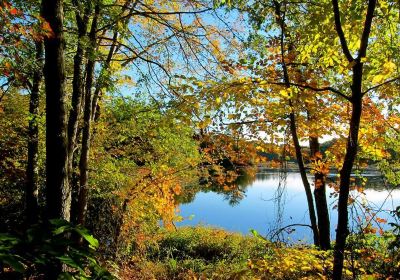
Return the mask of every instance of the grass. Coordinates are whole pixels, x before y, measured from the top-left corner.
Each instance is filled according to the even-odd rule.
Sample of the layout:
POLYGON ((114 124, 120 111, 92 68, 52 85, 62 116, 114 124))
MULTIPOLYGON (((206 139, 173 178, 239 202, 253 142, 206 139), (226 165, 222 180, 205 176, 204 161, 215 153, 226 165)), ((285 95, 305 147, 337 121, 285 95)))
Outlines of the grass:
POLYGON ((123 276, 124 279, 231 279, 231 275, 243 273, 247 268, 248 259, 259 258, 266 254, 268 249, 264 241, 258 238, 251 236, 245 236, 241 234, 228 232, 224 230, 206 227, 182 227, 175 231, 162 231, 153 242, 149 242, 144 256, 137 257, 128 265, 129 269, 124 270, 126 275, 123 276), (131 272, 127 274, 127 270, 131 272))
MULTIPOLYGON (((131 261, 121 268, 120 279, 179 279, 280 279, 329 279, 333 265, 333 251, 319 251, 312 246, 300 245, 289 246, 270 242, 258 237, 228 232, 224 230, 206 227, 183 227, 173 231, 162 230, 152 241, 145 244, 145 249, 140 256, 134 256, 131 261)), ((400 264, 398 254, 394 250, 395 256, 389 253, 388 241, 384 238, 373 235, 352 236, 349 241, 353 239, 358 241, 346 252, 344 279, 399 279, 400 264), (395 278, 389 278, 395 274, 395 278)))

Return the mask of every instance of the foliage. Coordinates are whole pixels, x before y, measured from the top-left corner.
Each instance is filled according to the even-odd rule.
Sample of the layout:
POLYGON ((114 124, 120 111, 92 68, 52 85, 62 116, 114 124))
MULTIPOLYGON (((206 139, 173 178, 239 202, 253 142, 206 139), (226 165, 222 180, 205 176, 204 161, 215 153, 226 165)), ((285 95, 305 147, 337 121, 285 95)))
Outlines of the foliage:
MULTIPOLYGON (((313 247, 295 245, 292 247, 270 243, 270 249, 269 254, 259 259, 253 259, 249 261, 248 266, 251 276, 259 279, 330 279, 333 267, 333 250, 321 251, 313 247)), ((345 251, 344 274, 343 279, 394 279, 398 278, 398 251, 390 249, 393 239, 393 234, 388 232, 381 236, 377 236, 374 234, 364 234, 362 233, 350 235, 348 239, 347 247, 345 251)))
POLYGON ((187 279, 191 277, 203 279, 233 279, 229 276, 236 273, 240 274, 246 267, 247 258, 253 258, 262 256, 267 249, 262 241, 250 236, 244 236, 240 234, 227 232, 221 229, 217 229, 202 227, 183 227, 173 231, 165 231, 160 233, 157 237, 154 242, 148 242, 146 246, 146 253, 145 257, 135 259, 134 263, 125 268, 125 273, 131 273, 142 279, 187 279))
POLYGON ((92 159, 94 163, 91 183, 92 187, 91 191, 90 224, 96 234, 107 248, 115 253, 120 252, 113 246, 117 246, 125 253, 129 253, 135 248, 140 247, 141 239, 150 239, 152 232, 156 231, 161 219, 166 226, 171 226, 175 215, 175 196, 179 194, 183 186, 195 182, 197 178, 197 172, 196 167, 200 160, 197 143, 193 138, 194 133, 192 129, 175 120, 175 112, 172 110, 161 112, 155 104, 148 104, 129 98, 115 98, 108 104, 97 128, 92 159), (105 218, 109 221, 106 228, 102 222, 105 218))
POLYGON ((40 277, 50 269, 57 267, 59 260, 66 267, 65 272, 59 275, 57 279, 114 279, 112 275, 97 262, 95 251, 98 247, 98 241, 84 227, 78 226, 74 226, 64 220, 50 220, 50 225, 44 225, 40 224, 34 225, 23 234, 10 234, 4 233, 0 234, 0 266, 4 268, 0 274, 7 278, 10 274, 21 277, 40 277), (80 237, 84 240, 82 243, 80 237))
MULTIPOLYGON (((47 208, 53 201, 64 202, 58 195, 73 196, 72 205, 63 205, 66 216, 87 216, 86 224, 99 239, 102 256, 126 260, 132 256, 147 258, 148 270, 159 270, 163 278, 204 276, 213 278, 236 277, 284 278, 329 277, 332 264, 332 252, 323 253, 309 247, 280 247, 272 244, 260 245, 259 240, 206 229, 182 229, 175 232, 159 232, 161 220, 166 228, 172 229, 176 220, 178 197, 185 191, 193 194, 200 179, 214 185, 209 190, 234 193, 232 201, 239 201, 244 189, 237 181, 244 172, 255 173, 262 153, 283 154, 282 158, 294 156, 288 137, 293 115, 300 142, 313 138, 334 138, 333 145, 319 154, 297 153, 298 161, 302 156, 314 172, 326 176, 332 168, 340 171, 346 162, 349 179, 355 155, 357 167, 363 168, 377 162, 387 182, 397 187, 400 181, 399 110, 399 6, 395 0, 339 1, 218 1, 188 0, 180 1, 58 0, 58 21, 65 23, 58 31, 40 16, 40 10, 47 11, 50 1, 0 1, 0 180, 0 227, 17 229, 28 214, 22 212, 28 198, 39 199, 40 213, 36 220, 52 215, 47 208), (52 64, 62 77, 58 82, 61 106, 50 102, 56 91, 47 90, 53 81, 50 73, 45 73, 46 88, 38 84, 34 91, 33 80, 43 75, 37 45, 63 36, 59 47, 46 44, 45 58, 54 51, 65 64, 52 64), (27 123, 33 120, 39 121, 38 162, 31 169, 39 171, 39 183, 30 194, 25 185, 27 177, 27 147, 28 135, 27 123), (57 165, 47 165, 44 159, 64 152, 45 152, 44 139, 45 125, 61 119, 60 131, 52 135, 49 128, 46 148, 68 146, 68 156, 58 162, 63 184, 55 186, 49 183, 53 173, 43 174, 57 165), (28 96, 33 92, 46 94, 46 108, 36 116, 28 115, 28 96), (350 122, 356 87, 362 121, 350 122), (234 19, 245 19, 250 26, 238 34, 239 20, 231 25, 222 18, 227 15, 234 19), (367 1, 373 11, 371 31, 365 19, 367 1), (338 16, 342 30, 342 37, 331 5, 338 2, 338 16), (59 192, 43 201, 44 196, 56 188, 59 192), (223 13, 235 7, 240 9, 229 15, 223 13), (221 13, 220 5, 229 7, 221 13), (348 133, 352 124, 355 134, 348 133), (349 147, 356 142, 351 155, 349 147), (343 160, 347 152, 351 160, 343 160), (249 257, 248 270, 244 264, 249 257)), ((58 266, 59 260, 70 268, 70 276, 83 278, 103 273, 95 258, 94 249, 98 244, 84 228, 54 220, 43 229, 35 225, 25 234, 7 234, 0 237, 1 259, 9 273, 38 276, 48 266, 58 266), (76 242, 75 234, 85 239, 84 247, 76 242)), ((394 233, 377 239, 374 235, 350 236, 346 254, 346 272, 348 276, 398 277, 398 268, 399 224, 393 223, 394 233)), ((335 191, 362 189, 355 180, 340 186, 337 181, 331 184, 335 191)), ((345 217, 339 228, 346 229, 347 211, 341 211, 345 217)), ((349 199, 344 197, 341 209, 346 210, 349 199)))
MULTIPOLYGON (((313 246, 303 245, 294 245, 290 246, 282 243, 272 243, 253 230, 253 236, 246 236, 217 229, 198 226, 199 227, 183 227, 173 231, 160 232, 153 241, 146 243, 146 254, 134 257, 131 262, 122 268, 119 275, 123 279, 128 279, 134 275, 139 279, 271 279, 331 279, 333 264, 333 250, 321 251, 313 246)), ((373 234, 356 234, 349 236, 349 241, 345 253, 345 260, 344 279, 398 279, 398 251, 390 249, 391 243, 394 239, 393 235, 389 232, 382 236, 377 236, 373 234)))
POLYGON ((201 142, 199 144, 202 157, 202 162, 200 166, 202 172, 201 184, 207 184, 214 189, 218 188, 223 191, 235 191, 240 187, 237 183, 240 176, 254 176, 257 169, 257 165, 263 161, 262 157, 258 155, 258 151, 256 148, 257 143, 243 138, 238 133, 233 133, 233 135, 213 133, 209 132, 199 136, 201 142))

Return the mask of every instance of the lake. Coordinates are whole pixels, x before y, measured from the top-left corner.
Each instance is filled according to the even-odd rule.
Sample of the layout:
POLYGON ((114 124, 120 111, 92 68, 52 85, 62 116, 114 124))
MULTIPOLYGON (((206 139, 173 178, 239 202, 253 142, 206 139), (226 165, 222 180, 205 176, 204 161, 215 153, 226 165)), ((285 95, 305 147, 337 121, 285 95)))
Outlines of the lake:
MULTIPOLYGON (((222 228, 231 231, 247 234, 252 229, 271 238, 287 242, 303 242, 308 243, 312 242, 312 233, 309 227, 299 226, 288 228, 277 235, 277 230, 292 224, 309 224, 309 217, 304 189, 299 172, 293 172, 281 173, 274 171, 260 170, 252 180, 244 180, 245 182, 239 185, 242 197, 233 196, 228 193, 220 193, 204 190, 196 193, 194 199, 190 202, 179 205, 180 215, 184 218, 182 222, 177 223, 177 226, 187 226, 202 225, 222 228)), ((353 228, 359 228, 359 218, 365 224, 367 214, 361 204, 378 212, 377 217, 393 222, 394 218, 389 213, 400 204, 400 190, 386 189, 381 178, 375 174, 366 174, 367 184, 363 194, 353 190, 351 194, 355 201, 349 208, 350 224, 353 228)), ((333 195, 333 189, 328 187, 327 194, 331 223, 331 236, 334 240, 337 219, 337 211, 335 207, 338 199, 333 195)), ((391 227, 386 223, 373 223, 374 227, 379 226, 384 229, 391 227)), ((313 178, 310 174, 309 181, 313 183, 313 178)), ((333 174, 331 180, 335 179, 333 174)))

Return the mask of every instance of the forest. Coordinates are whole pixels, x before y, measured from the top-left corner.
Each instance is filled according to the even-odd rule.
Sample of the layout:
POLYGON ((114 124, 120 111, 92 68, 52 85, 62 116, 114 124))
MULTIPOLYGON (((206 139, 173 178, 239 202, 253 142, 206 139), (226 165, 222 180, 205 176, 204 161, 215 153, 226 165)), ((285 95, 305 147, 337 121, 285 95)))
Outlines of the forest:
POLYGON ((0 198, 0 279, 335 279, 400 279, 400 1, 396 0, 102 0, 0 0, 0 198))

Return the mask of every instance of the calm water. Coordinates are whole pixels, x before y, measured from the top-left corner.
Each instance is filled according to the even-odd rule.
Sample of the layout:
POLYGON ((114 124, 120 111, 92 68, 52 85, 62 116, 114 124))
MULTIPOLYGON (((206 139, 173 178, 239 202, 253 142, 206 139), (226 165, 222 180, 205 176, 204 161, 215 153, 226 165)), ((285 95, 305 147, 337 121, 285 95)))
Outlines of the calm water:
MULTIPOLYGON (((290 228, 275 236, 276 230, 291 224, 309 224, 309 216, 307 208, 306 197, 299 173, 287 173, 286 177, 276 172, 263 172, 257 174, 254 180, 243 184, 239 187, 244 191, 243 199, 234 199, 228 194, 221 194, 210 191, 199 191, 192 202, 180 205, 180 215, 185 219, 176 226, 191 225, 205 225, 223 228, 232 231, 247 233, 253 228, 261 234, 287 241, 301 241, 308 242, 312 241, 311 229, 302 226, 290 228), (291 228, 296 230, 291 232, 291 228)), ((358 216, 365 220, 365 210, 359 206, 363 203, 373 209, 380 209, 377 217, 387 219, 389 223, 395 219, 388 212, 400 204, 400 190, 388 190, 384 188, 380 178, 368 175, 369 180, 364 195, 354 191, 351 193, 355 200, 350 209, 350 221, 353 226, 357 226, 356 217, 358 216)), ((327 191, 331 224, 331 236, 334 237, 337 220, 337 212, 335 208, 338 199, 331 195, 332 189, 328 187, 327 191)), ((388 224, 380 224, 385 229, 389 228, 388 224)))

